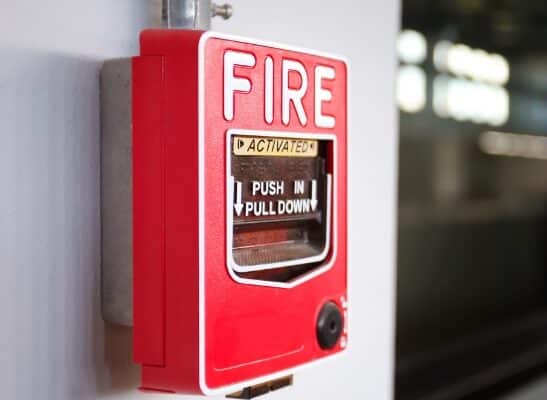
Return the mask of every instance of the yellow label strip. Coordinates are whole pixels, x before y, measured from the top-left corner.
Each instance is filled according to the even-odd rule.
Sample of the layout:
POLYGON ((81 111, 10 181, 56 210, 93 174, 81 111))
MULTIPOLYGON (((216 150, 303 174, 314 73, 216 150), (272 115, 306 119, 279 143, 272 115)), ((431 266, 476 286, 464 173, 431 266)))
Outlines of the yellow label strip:
POLYGON ((274 156, 297 157, 316 157, 318 154, 318 141, 305 139, 295 138, 265 137, 241 136, 233 136, 233 154, 240 156, 274 156))

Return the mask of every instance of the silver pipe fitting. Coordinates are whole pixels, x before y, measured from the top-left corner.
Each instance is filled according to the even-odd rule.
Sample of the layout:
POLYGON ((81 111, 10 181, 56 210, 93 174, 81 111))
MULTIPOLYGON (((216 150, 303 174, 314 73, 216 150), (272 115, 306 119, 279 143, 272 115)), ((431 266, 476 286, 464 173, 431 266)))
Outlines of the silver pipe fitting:
POLYGON ((211 8, 212 16, 213 17, 219 16, 225 20, 230 19, 233 13, 233 8, 231 4, 227 4, 218 5, 214 3, 213 3, 211 8))
POLYGON ((208 0, 162 0, 162 23, 165 28, 193 29, 198 30, 206 30, 210 29, 211 22, 211 18, 217 16, 228 19, 232 16, 233 10, 230 4, 217 5, 208 0))

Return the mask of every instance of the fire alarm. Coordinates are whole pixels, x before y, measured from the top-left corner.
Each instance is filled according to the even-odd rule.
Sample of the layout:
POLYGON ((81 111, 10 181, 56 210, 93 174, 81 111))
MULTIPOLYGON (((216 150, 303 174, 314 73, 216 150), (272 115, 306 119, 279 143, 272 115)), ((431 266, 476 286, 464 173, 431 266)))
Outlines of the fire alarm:
MULTIPOLYGON (((148 30, 141 33, 141 53, 120 73, 120 64, 112 63, 109 76, 127 76, 125 112, 116 112, 103 100, 103 110, 114 137, 103 139, 103 168, 115 168, 116 162, 109 155, 120 141, 116 139, 116 119, 130 119, 132 128, 127 153, 132 166, 131 182, 116 192, 114 178, 108 182, 110 202, 103 203, 103 211, 130 193, 132 237, 133 293, 133 325, 135 361, 142 366, 142 388, 153 391, 204 394, 226 394, 254 387, 272 389, 287 376, 303 366, 312 365, 342 352, 347 346, 347 142, 347 66, 342 58, 309 50, 210 32, 177 30, 148 30)), ((111 234, 113 254, 120 236, 111 234)), ((118 218, 115 211, 111 212, 110 225, 118 218)), ((108 81, 103 79, 103 87, 108 91, 108 81)))

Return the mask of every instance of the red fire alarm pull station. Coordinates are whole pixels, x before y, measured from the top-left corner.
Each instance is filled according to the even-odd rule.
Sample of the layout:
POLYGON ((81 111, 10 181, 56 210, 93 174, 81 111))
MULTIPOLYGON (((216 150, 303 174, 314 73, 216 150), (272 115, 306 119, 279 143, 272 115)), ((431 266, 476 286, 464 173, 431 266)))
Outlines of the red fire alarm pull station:
POLYGON ((342 352, 347 346, 347 151, 347 67, 342 58, 311 51, 210 32, 175 30, 148 30, 141 33, 141 55, 132 59, 131 80, 132 104, 133 312, 135 361, 142 365, 142 389, 158 391, 203 394, 227 394, 285 377, 299 368, 342 352))

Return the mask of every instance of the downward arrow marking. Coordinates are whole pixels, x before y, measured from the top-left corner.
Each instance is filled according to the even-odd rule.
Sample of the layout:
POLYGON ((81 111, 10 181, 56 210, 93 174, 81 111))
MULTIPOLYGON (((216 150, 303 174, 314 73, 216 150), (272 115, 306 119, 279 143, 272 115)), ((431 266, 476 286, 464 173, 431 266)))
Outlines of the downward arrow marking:
POLYGON ((242 199, 242 183, 238 181, 235 181, 236 189, 236 201, 234 205, 234 208, 236 212, 237 216, 240 216, 243 208, 242 199))
POLYGON ((312 180, 311 182, 312 186, 311 191, 311 206, 313 211, 315 211, 317 207, 318 203, 317 196, 317 182, 316 180, 312 180))

